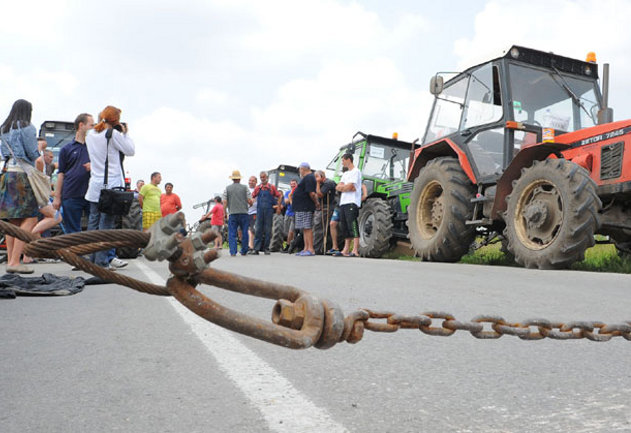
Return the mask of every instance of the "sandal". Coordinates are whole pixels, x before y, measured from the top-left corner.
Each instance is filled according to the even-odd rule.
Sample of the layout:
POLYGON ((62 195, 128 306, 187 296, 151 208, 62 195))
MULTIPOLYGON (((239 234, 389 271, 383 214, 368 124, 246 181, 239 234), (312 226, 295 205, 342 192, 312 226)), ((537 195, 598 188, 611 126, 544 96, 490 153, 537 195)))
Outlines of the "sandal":
POLYGON ((324 254, 329 255, 335 255, 340 252, 338 249, 333 249, 333 248, 329 250, 324 254))

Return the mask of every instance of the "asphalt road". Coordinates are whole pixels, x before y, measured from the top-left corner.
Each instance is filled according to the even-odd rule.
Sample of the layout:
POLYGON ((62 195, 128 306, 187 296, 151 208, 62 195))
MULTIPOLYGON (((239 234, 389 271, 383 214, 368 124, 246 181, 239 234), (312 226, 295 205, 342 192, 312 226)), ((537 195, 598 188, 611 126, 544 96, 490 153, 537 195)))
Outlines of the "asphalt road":
MULTIPOLYGON (((619 337, 608 343, 548 340, 529 342, 506 336, 498 340, 479 340, 460 332, 449 338, 432 337, 410 329, 391 334, 365 333, 363 340, 354 346, 343 342, 330 349, 293 351, 228 332, 192 316, 172 299, 141 294, 115 285, 87 286, 81 294, 63 297, 20 297, 14 300, 0 300, 0 431, 4 433, 43 432, 462 432, 600 432, 631 431, 631 343, 619 337)), ((276 254, 270 256, 222 257, 212 266, 253 277, 293 284, 318 296, 336 300, 346 313, 361 307, 411 314, 442 309, 465 321, 479 314, 498 314, 510 321, 539 317, 555 320, 600 320, 608 323, 631 320, 631 277, 624 275, 398 261, 323 257, 299 257, 276 254)), ((217 301, 266 319, 270 317, 273 302, 207 288, 202 291, 217 301)), ((134 260, 123 273, 152 282, 168 275, 166 264, 134 260)), ((84 275, 63 264, 37 264, 37 272, 51 272, 61 275, 84 275)))

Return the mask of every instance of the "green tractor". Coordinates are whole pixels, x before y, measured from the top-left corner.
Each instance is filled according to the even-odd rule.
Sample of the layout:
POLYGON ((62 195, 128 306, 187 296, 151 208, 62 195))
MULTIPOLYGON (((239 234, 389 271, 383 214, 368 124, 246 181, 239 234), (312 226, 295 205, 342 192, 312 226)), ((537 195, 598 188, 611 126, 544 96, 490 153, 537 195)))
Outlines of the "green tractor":
POLYGON ((334 172, 334 180, 339 183, 342 173, 341 156, 348 152, 354 156, 354 164, 361 171, 368 196, 361 206, 359 215, 360 245, 359 250, 362 257, 378 258, 386 253, 395 245, 397 240, 407 241, 408 235, 407 222, 407 209, 414 184, 406 180, 411 156, 419 146, 415 141, 411 143, 389 138, 357 132, 350 143, 342 147, 327 169, 334 172))

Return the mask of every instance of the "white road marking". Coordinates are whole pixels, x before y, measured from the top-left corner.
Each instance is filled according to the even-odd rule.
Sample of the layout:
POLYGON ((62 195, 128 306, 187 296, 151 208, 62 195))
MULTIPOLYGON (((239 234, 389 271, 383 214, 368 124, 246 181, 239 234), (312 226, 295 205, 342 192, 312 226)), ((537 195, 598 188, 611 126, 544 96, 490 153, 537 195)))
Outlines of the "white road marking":
MULTIPOLYGON (((261 413, 271 431, 281 433, 313 433, 317 432, 338 433, 349 433, 344 426, 334 421, 326 410, 317 406, 301 393, 283 376, 234 337, 232 333, 201 318, 186 308, 173 298, 167 298, 173 307, 217 361, 220 367, 261 413)), ((149 281, 155 284, 164 284, 165 280, 156 272, 141 261, 136 261, 135 265, 143 272, 149 281)))

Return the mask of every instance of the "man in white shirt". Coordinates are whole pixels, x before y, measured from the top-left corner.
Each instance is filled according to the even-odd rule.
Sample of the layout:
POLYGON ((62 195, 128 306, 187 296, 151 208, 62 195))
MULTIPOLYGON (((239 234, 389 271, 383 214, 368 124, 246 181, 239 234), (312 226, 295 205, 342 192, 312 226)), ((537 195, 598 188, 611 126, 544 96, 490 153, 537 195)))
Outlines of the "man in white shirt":
POLYGON ((353 154, 347 153, 342 156, 342 164, 347 170, 342 176, 340 182, 336 185, 336 190, 341 192, 340 203, 340 226, 341 232, 345 239, 344 249, 339 254, 344 256, 359 257, 359 230, 358 221, 359 207, 361 206, 362 190, 362 176, 360 171, 353 165, 353 154), (349 253, 351 239, 353 242, 353 251, 349 253))

